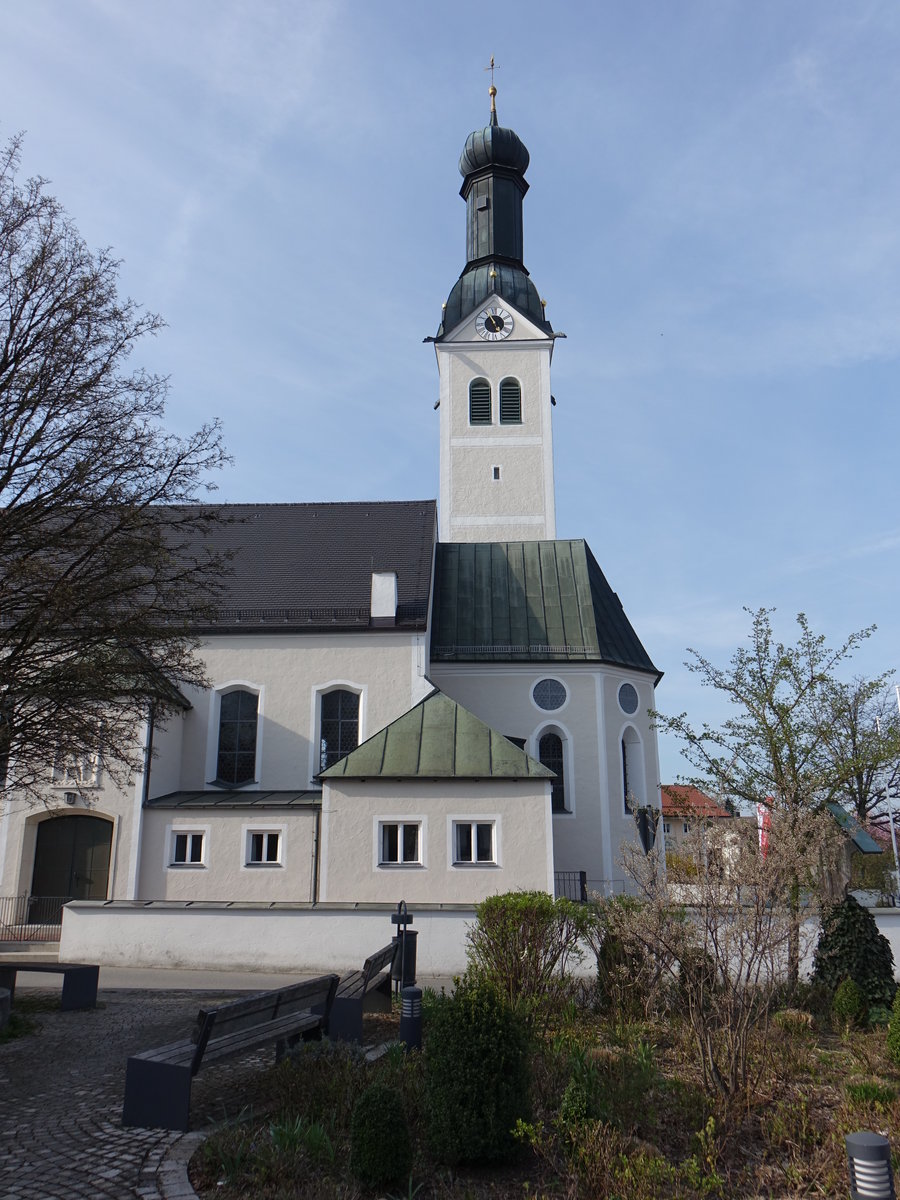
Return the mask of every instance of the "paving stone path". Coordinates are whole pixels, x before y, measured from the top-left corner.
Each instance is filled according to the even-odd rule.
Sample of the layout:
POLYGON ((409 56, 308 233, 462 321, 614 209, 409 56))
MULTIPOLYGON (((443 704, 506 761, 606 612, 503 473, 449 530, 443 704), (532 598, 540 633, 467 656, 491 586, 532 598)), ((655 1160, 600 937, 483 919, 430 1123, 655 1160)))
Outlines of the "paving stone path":
MULTIPOLYGON (((200 993, 101 990, 97 1009, 80 1012, 42 1011, 33 1014, 41 1029, 0 1046, 0 1200, 186 1200, 195 1194, 183 1186, 184 1172, 180 1168, 199 1142, 198 1136, 122 1127, 121 1120, 126 1059, 130 1054, 183 1037, 189 1032, 201 1003, 200 993)), ((192 1129, 200 1130, 260 1100, 261 1068, 272 1056, 256 1054, 232 1063, 214 1064, 200 1073, 194 1083, 191 1112, 192 1129)), ((216 996, 203 992, 203 1005, 234 996, 233 992, 216 996)))

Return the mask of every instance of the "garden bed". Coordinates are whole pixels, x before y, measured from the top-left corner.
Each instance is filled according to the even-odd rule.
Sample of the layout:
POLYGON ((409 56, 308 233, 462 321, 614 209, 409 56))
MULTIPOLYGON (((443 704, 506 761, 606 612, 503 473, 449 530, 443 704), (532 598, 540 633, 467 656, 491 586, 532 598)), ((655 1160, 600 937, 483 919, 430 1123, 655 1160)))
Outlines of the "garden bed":
MULTIPOLYGON (((191 1180, 203 1200, 314 1200, 370 1200, 375 1196, 418 1197, 422 1200, 553 1200, 678 1197, 767 1198, 846 1195, 849 1190, 843 1135, 862 1128, 900 1138, 900 1075, 887 1056, 885 1027, 836 1032, 824 1017, 773 1022, 766 1035, 760 1029, 751 1056, 752 1084, 742 1096, 719 1101, 704 1092, 689 1028, 677 1011, 643 1022, 610 1022, 586 1004, 570 1004, 535 1040, 530 1054, 532 1118, 521 1127, 518 1153, 499 1166, 448 1167, 431 1156, 425 1118, 425 1056, 394 1047, 373 1063, 354 1050, 325 1043, 303 1048, 294 1059, 269 1070, 252 1114, 212 1134, 191 1162, 191 1180), (374 1189, 361 1186, 350 1174, 350 1124, 355 1100, 376 1080, 401 1094, 414 1149, 411 1174, 393 1186, 374 1189)), ((383 1043, 396 1031, 398 1017, 366 1018, 366 1041, 383 1043)), ((428 1042, 430 1004, 426 1003, 425 1038, 428 1042)))

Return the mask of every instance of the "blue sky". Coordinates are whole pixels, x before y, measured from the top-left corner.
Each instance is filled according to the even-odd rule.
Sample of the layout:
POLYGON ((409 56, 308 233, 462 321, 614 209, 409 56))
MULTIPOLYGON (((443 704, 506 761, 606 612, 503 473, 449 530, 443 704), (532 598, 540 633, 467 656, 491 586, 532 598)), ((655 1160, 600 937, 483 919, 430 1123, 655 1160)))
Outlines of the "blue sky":
MULTIPOLYGON (((437 371, 424 337, 437 331, 441 304, 464 264, 464 215, 456 164, 467 133, 488 120, 486 62, 496 56, 499 118, 518 132, 532 154, 525 210, 525 259, 556 329, 567 332, 553 359, 558 535, 586 537, 664 678, 657 695, 660 709, 717 722, 723 710, 682 668, 688 645, 723 664, 750 629, 742 607, 775 606, 777 631, 791 639, 798 610, 833 642, 870 623, 879 626, 852 663, 861 674, 899 667, 900 381, 900 8, 891 0, 627 0, 549 5, 288 0, 5 0, 0 48, 0 137, 25 130, 24 173, 45 175, 91 246, 110 245, 123 260, 122 289, 165 317, 169 327, 140 353, 145 365, 172 376, 168 424, 183 431, 220 415, 235 464, 219 479, 219 496, 228 501, 435 497, 437 492, 437 371)), ((661 744, 664 780, 683 770, 676 745, 661 744)))

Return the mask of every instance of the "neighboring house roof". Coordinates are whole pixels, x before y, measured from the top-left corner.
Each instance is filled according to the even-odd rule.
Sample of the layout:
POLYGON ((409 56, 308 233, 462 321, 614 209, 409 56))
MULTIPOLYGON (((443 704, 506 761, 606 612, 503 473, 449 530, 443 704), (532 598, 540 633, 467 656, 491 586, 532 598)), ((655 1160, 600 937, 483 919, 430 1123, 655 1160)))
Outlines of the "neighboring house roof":
POLYGON ((371 573, 396 572, 398 583, 397 628, 423 630, 426 626, 436 523, 435 500, 411 501, 224 505, 217 508, 225 520, 210 523, 206 542, 212 551, 230 556, 231 565, 215 623, 203 629, 221 631, 234 628, 291 631, 370 629, 371 573))
POLYGON ((840 805, 830 801, 826 807, 842 830, 851 838, 857 849, 866 854, 879 853, 883 852, 882 848, 859 823, 854 815, 848 812, 840 805))
POLYGON ((303 791, 271 791, 217 790, 172 792, 146 801, 143 807, 155 809, 223 809, 236 808, 273 809, 319 807, 322 792, 318 789, 303 791))
POLYGON ((394 778, 553 779, 554 773, 436 688, 429 696, 320 775, 321 779, 390 777, 394 778))
POLYGON ((731 814, 723 807, 695 787, 684 785, 670 785, 662 784, 661 788, 662 810, 664 817, 682 817, 686 819, 731 819, 731 814))
POLYGON ((437 545, 431 644, 431 657, 434 662, 463 661, 598 661, 634 669, 660 677, 585 541, 581 539, 490 543, 442 543, 437 545))

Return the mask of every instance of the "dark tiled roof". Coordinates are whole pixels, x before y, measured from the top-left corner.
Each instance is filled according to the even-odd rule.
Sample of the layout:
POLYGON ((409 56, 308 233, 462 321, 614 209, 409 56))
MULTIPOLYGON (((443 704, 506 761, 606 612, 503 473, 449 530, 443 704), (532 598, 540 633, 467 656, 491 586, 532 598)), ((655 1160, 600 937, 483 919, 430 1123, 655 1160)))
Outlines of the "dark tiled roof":
POLYGON ((275 791, 217 790, 186 792, 173 792, 147 801, 144 807, 159 809, 223 809, 238 808, 269 809, 300 808, 320 805, 322 792, 317 789, 302 791, 275 791))
POLYGON ((660 677, 586 543, 582 540, 486 543, 440 543, 437 548, 431 643, 431 661, 597 661, 628 667, 660 677))
POLYGON ((220 510, 226 520, 211 524, 208 540, 211 550, 231 555, 231 569, 213 629, 266 628, 309 630, 339 628, 369 629, 372 572, 396 572, 398 579, 398 628, 425 629, 436 524, 436 506, 433 500, 418 501, 223 505, 220 510))
POLYGON ((421 702, 321 774, 321 778, 460 778, 497 779, 554 778, 552 772, 466 709, 437 689, 421 702))

